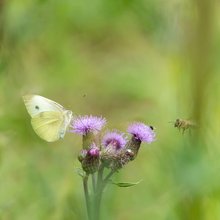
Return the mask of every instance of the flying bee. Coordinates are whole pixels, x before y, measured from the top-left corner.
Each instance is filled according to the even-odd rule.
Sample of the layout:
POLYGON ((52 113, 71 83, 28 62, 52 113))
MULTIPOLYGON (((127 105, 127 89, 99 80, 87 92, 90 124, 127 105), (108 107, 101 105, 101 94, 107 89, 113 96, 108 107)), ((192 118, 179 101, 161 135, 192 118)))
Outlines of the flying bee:
POLYGON ((174 123, 174 127, 176 127, 180 130, 178 131, 182 130, 183 135, 185 131, 185 130, 196 126, 197 125, 193 122, 189 120, 181 119, 176 119, 176 121, 174 123))

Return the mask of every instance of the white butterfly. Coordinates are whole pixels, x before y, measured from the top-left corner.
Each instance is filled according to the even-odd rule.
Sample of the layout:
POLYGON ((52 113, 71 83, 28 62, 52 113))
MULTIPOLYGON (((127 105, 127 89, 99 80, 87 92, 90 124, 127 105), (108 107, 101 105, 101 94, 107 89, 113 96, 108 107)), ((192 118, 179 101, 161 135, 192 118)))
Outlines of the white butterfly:
POLYGON ((52 142, 64 137, 67 129, 68 128, 72 118, 72 111, 64 109, 61 105, 51 100, 41 96, 37 95, 24 95, 23 98, 27 110, 31 117, 31 123, 34 130, 38 136, 45 140, 49 142, 52 142))

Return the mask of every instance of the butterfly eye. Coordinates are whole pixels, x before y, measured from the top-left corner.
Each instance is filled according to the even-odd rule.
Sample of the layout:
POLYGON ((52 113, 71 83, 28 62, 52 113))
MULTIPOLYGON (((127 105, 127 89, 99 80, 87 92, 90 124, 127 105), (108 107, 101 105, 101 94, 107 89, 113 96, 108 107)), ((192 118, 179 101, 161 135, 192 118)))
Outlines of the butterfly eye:
POLYGON ((36 105, 35 108, 37 110, 39 110, 39 106, 36 105))

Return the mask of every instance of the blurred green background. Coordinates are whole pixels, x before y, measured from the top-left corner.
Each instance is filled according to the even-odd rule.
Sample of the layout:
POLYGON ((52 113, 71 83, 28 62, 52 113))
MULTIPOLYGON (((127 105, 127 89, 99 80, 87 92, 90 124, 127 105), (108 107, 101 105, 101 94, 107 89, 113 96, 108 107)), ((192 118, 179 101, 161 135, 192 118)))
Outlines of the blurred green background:
POLYGON ((79 166, 77 155, 81 147, 81 137, 68 133, 63 140, 52 143, 46 143, 35 134, 30 123, 30 118, 24 106, 21 96, 25 94, 38 94, 58 102, 78 115, 90 114, 106 116, 109 129, 116 128, 125 132, 129 122, 142 121, 156 127, 157 141, 150 145, 143 144, 136 160, 129 164, 113 178, 117 181, 142 181, 138 186, 129 188, 120 188, 110 185, 105 192, 102 205, 102 219, 111 220, 136 220, 151 219, 155 220, 204 219, 220 219, 220 149, 219 145, 220 123, 219 85, 220 81, 220 25, 219 2, 206 0, 138 0, 96 0, 92 1, 56 0, 0 0, 0 188, 0 220, 85 220, 86 214, 81 179, 74 170, 79 166), (177 118, 194 119, 198 125, 191 135, 188 131, 183 135, 169 123, 177 118))

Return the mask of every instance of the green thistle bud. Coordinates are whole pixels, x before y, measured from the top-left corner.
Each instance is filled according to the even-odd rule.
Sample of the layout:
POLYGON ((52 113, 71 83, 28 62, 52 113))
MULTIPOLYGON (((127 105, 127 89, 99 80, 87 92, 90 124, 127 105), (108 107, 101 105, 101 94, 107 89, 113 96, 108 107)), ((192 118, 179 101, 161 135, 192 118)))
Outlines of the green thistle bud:
POLYGON ((123 149, 115 151, 111 150, 107 148, 102 152, 101 157, 101 159, 104 165, 109 168, 115 171, 119 170, 120 169, 128 163, 134 155, 132 151, 129 149, 123 149))
POLYGON ((82 165, 83 170, 88 174, 90 174, 94 173, 98 170, 100 161, 99 160, 100 151, 99 150, 97 147, 91 147, 87 152, 87 153, 85 157, 82 161, 81 163, 82 165))
POLYGON ((85 158, 86 156, 88 151, 84 149, 82 149, 79 154, 78 157, 78 159, 81 163, 85 158))
POLYGON ((129 150, 130 154, 130 160, 134 160, 136 157, 138 153, 141 143, 142 142, 138 139, 136 139, 133 135, 131 139, 128 143, 127 142, 126 149, 129 150))

